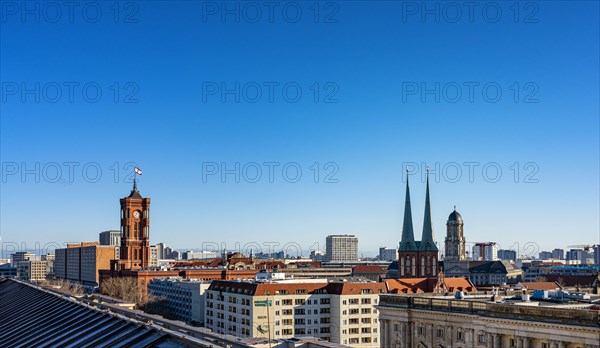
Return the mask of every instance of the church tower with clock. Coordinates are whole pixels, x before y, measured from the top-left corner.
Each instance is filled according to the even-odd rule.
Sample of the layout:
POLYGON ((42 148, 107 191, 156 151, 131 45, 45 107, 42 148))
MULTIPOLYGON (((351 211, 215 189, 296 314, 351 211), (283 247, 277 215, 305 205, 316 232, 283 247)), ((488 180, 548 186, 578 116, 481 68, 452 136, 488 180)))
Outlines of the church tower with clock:
POLYGON ((127 197, 120 199, 121 242, 120 251, 120 259, 116 263, 116 270, 136 270, 150 266, 150 240, 149 236, 150 208, 150 198, 143 198, 138 190, 136 181, 134 178, 133 189, 127 197))

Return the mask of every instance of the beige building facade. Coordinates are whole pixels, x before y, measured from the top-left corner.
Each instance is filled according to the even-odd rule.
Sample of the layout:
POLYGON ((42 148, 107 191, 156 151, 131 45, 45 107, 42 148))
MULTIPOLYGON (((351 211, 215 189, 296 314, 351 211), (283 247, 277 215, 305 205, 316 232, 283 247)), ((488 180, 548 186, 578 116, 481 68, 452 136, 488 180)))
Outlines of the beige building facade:
POLYGON ((241 337, 256 337, 278 339, 297 337, 313 337, 353 347, 379 348, 379 326, 377 308, 379 294, 385 292, 384 283, 368 282, 340 282, 321 279, 306 279, 304 280, 286 280, 269 282, 245 281, 214 281, 206 292, 206 327, 218 333, 229 334, 241 337))
POLYGON ((21 280, 30 281, 42 281, 46 279, 47 269, 47 262, 40 260, 31 261, 27 260, 18 262, 17 267, 17 275, 21 280))

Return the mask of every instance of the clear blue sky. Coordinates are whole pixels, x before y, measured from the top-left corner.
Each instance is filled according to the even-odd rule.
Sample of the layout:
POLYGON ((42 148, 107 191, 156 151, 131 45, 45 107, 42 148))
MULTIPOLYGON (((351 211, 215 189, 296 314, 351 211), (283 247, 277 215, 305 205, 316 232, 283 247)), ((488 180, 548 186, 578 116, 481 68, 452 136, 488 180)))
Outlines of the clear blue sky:
MULTIPOLYGON (((139 186, 143 195, 152 198, 152 243, 163 242, 177 248, 199 248, 204 243, 219 243, 233 250, 235 243, 297 243, 304 249, 324 245, 326 234, 357 234, 361 253, 374 254, 379 246, 396 247, 400 239, 404 198, 403 163, 426 163, 438 173, 432 177, 431 191, 435 239, 443 246, 446 219, 455 204, 464 217, 467 242, 495 241, 508 249, 534 242, 543 250, 575 244, 600 242, 599 208, 599 4, 595 1, 479 4, 471 10, 461 1, 458 9, 443 2, 407 2, 379 1, 318 2, 278 2, 275 8, 248 6, 243 2, 209 2, 191 1, 122 3, 115 7, 112 2, 80 3, 73 9, 28 3, 2 1, 0 71, 2 86, 0 151, 2 166, 0 225, 3 242, 26 244, 96 240, 98 232, 119 227, 118 199, 131 191, 128 162, 136 162, 143 171, 139 186), (213 163, 233 169, 240 163, 240 183, 229 173, 223 182, 213 163), (222 88, 233 90, 239 82, 239 102, 222 88), (270 182, 266 162, 278 162, 270 182), (472 181, 465 162, 476 162, 472 181), (302 168, 302 176, 294 182, 296 166, 302 168), (256 164, 260 165, 263 175, 255 180, 256 164), (494 182, 496 168, 501 167, 502 175, 494 182), (463 170, 457 180, 455 162, 463 170), (315 161, 321 167, 315 182, 315 161), (23 178, 23 168, 33 172, 23 178), (74 177, 68 175, 71 161, 74 177)), ((425 187, 420 171, 410 178, 416 236, 421 234, 425 187)))

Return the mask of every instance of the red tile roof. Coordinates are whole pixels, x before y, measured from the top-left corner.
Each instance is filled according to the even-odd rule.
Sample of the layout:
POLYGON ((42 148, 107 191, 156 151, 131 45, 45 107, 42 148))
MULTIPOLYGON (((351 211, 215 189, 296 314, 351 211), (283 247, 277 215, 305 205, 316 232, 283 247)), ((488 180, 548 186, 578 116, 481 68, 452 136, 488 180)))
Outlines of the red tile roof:
POLYGON ((379 266, 375 265, 357 265, 353 267, 352 268, 352 272, 353 274, 364 273, 386 273, 386 271, 379 266))
POLYGON ((257 269, 267 269, 280 268, 278 269, 286 268, 286 266, 283 262, 279 261, 264 261, 256 264, 255 267, 257 269))
MULTIPOLYGON (((398 278, 400 279, 389 278, 384 280, 389 293, 412 293, 433 292, 439 279, 435 277, 429 278, 398 278)), ((475 287, 468 278, 444 278, 444 283, 448 292, 461 291, 470 291, 468 292, 476 291, 475 287)))

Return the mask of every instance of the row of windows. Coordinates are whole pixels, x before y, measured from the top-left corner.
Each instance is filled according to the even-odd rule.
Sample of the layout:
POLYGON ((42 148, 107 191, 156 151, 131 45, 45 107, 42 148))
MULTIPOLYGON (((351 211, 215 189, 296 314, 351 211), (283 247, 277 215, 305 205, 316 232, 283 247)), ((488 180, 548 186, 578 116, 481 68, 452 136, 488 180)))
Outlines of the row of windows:
MULTIPOLYGON (((375 343, 377 342, 377 338, 370 339, 372 338, 370 337, 363 337, 361 338, 360 339, 360 343, 369 343, 373 342, 375 343)), ((345 339, 345 344, 359 344, 359 338, 350 338, 347 343, 345 339)))
MULTIPOLYGON (((366 327, 368 328, 361 328, 361 330, 360 332, 364 334, 373 333, 377 333, 379 329, 375 328, 371 328, 373 329, 366 327)), ((349 331, 350 334, 357 334, 359 333, 358 328, 353 328, 349 329, 346 329, 342 330, 342 334, 346 335, 349 331)))
POLYGON ((318 319, 311 320, 313 319, 298 318, 294 320, 290 319, 286 319, 278 320, 275 321, 275 326, 280 326, 281 323, 284 326, 293 325, 291 324, 300 325, 304 325, 323 324, 327 324, 331 323, 330 318, 326 317, 318 319))

